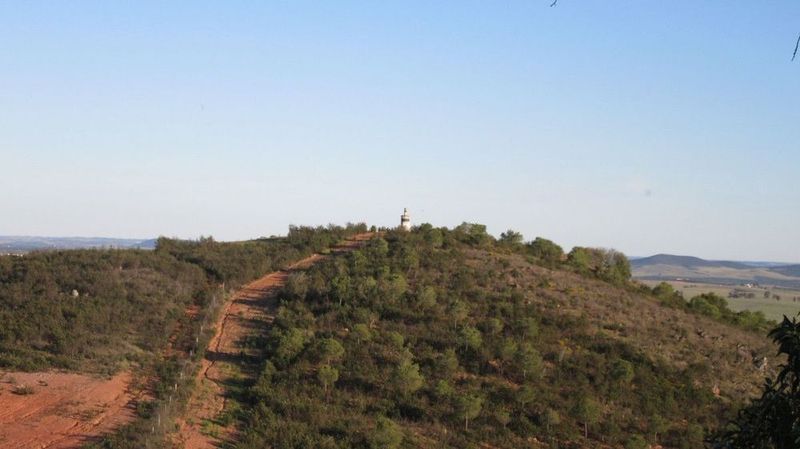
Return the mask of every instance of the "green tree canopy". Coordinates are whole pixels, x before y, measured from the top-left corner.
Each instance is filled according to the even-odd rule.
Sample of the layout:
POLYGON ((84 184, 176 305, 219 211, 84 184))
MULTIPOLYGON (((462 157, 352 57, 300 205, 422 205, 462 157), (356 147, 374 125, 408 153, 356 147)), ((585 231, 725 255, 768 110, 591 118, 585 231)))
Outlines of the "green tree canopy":
POLYGON ((483 343, 482 335, 479 330, 471 326, 465 326, 461 331, 461 337, 464 344, 465 349, 472 349, 476 351, 480 350, 483 343))
POLYGON ((554 266, 559 263, 560 263, 564 255, 563 249, 561 247, 550 240, 538 236, 535 240, 527 244, 528 250, 530 254, 537 258, 548 266, 554 266))
POLYGON ((505 232, 501 233, 499 243, 504 246, 514 247, 519 246, 523 243, 523 235, 516 231, 510 229, 505 232))
POLYGON ((288 295, 293 299, 304 299, 309 289, 309 281, 306 274, 302 272, 292 273, 287 278, 285 289, 288 295))
POLYGON ((421 388, 424 382, 423 376, 420 373, 418 365, 405 358, 398 364, 393 373, 392 380, 393 387, 399 394, 406 395, 412 394, 421 388))
POLYGON ((345 350, 341 343, 336 338, 325 338, 320 341, 317 349, 319 358, 323 363, 328 364, 340 361, 344 355, 345 350))
POLYGON ((403 440, 403 436, 402 429, 395 422, 388 418, 384 417, 379 417, 376 421, 376 426, 374 432, 369 436, 370 446, 374 449, 397 449, 401 444, 403 440))
POLYGON ((602 411, 600 405, 593 399, 587 396, 582 396, 576 403, 572 411, 574 417, 583 423, 584 431, 584 437, 588 439, 588 430, 589 426, 597 423, 601 417, 602 411))
POLYGON ((522 375, 523 379, 534 378, 539 378, 541 375, 543 367, 543 360, 539 352, 530 344, 525 343, 521 345, 520 344, 514 358, 515 364, 518 372, 522 375))
POLYGON ((550 432, 552 427, 561 424, 561 418, 558 412, 548 407, 543 414, 541 418, 545 426, 548 433, 550 432))
POLYGON ((317 377, 326 392, 339 378, 339 373, 337 369, 332 367, 328 365, 322 365, 317 372, 317 377))
POLYGON ((464 420, 465 426, 465 430, 469 430, 469 421, 479 416, 483 405, 483 400, 480 396, 467 394, 458 397, 456 407, 458 413, 464 420))

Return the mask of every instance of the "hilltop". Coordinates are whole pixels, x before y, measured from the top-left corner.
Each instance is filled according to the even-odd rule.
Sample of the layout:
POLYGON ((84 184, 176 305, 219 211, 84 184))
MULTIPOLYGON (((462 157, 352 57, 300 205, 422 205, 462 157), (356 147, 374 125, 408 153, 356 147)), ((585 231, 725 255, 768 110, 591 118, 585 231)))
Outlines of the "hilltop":
MULTIPOLYGON (((256 381, 230 391, 234 401, 218 422, 236 422, 242 436, 227 442, 240 449, 268 447, 313 448, 485 447, 502 448, 559 446, 564 447, 646 447, 647 443, 675 447, 699 447, 706 431, 717 428, 743 400, 754 395, 771 365, 762 363, 773 352, 763 333, 728 324, 745 321, 749 314, 733 314, 712 297, 689 303, 667 291, 652 292, 626 282, 624 257, 587 248, 575 249, 563 263, 559 247, 541 238, 526 245, 510 234, 496 242, 480 225, 466 224, 452 230, 424 225, 409 232, 387 232, 344 258, 327 260, 291 277, 261 341, 249 347, 264 347, 256 381)), ((235 377, 229 384, 242 385, 235 377)))

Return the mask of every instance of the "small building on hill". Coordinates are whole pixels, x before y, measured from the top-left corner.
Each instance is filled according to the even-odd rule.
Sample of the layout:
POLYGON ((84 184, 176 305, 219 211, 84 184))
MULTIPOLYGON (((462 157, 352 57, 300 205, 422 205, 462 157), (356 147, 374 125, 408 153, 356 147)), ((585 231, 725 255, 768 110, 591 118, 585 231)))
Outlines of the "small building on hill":
POLYGON ((408 213, 407 208, 404 208, 404 211, 400 218, 400 229, 407 231, 410 231, 411 227, 410 220, 410 216, 408 213))

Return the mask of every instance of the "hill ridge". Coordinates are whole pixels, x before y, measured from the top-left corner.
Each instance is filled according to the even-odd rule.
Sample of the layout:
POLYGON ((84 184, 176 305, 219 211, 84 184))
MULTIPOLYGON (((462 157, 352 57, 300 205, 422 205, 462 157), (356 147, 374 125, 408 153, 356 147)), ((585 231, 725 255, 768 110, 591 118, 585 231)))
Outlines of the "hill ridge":
POLYGON ((732 261, 718 261, 702 259, 697 257, 676 255, 660 253, 652 256, 630 260, 632 271, 634 278, 645 280, 690 280, 696 282, 706 282, 724 284, 756 283, 773 285, 788 288, 800 288, 800 264, 773 265, 769 263, 751 263, 732 261))

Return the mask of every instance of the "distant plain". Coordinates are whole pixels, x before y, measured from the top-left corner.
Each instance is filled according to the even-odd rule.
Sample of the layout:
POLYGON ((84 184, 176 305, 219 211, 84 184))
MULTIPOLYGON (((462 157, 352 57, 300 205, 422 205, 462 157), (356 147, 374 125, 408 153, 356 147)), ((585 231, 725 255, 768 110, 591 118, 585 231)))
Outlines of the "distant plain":
MULTIPOLYGON (((771 286, 746 287, 742 286, 696 282, 674 281, 664 281, 670 284, 688 300, 697 295, 710 292, 726 298, 731 308, 736 311, 749 310, 763 312, 767 318, 778 321, 782 319, 784 315, 791 317, 800 313, 800 289, 788 289, 771 286), (754 298, 739 297, 733 298, 728 296, 735 290, 753 292, 754 298), (764 297, 765 292, 769 292, 769 298, 764 297), (781 300, 775 299, 776 294, 781 300), (798 298, 796 302, 793 298, 798 298)), ((663 281, 651 280, 639 280, 644 284, 652 287, 663 281)))

